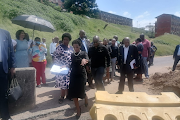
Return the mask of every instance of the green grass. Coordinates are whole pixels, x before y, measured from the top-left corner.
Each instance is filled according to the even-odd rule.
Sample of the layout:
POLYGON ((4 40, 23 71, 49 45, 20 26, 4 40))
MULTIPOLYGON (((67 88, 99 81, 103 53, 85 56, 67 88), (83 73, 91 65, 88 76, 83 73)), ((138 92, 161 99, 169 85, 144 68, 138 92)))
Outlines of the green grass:
MULTIPOLYGON (((47 47, 49 50, 49 45, 53 37, 57 36, 61 39, 62 34, 66 32, 69 32, 72 36, 73 41, 79 37, 79 30, 83 29, 84 30, 86 31, 87 38, 91 40, 92 41, 93 36, 98 35, 102 41, 104 37, 109 39, 113 37, 114 35, 118 35, 120 42, 125 37, 130 37, 132 43, 135 39, 137 39, 138 38, 140 33, 136 32, 132 32, 131 28, 132 27, 113 24, 109 24, 106 29, 106 30, 103 29, 104 27, 107 23, 101 20, 97 19, 88 19, 88 18, 68 13, 60 12, 56 10, 49 6, 40 3, 35 0, 0 0, 0 28, 4 29, 9 31, 13 39, 15 39, 15 34, 17 30, 22 29, 31 36, 32 36, 32 34, 33 30, 24 28, 20 26, 13 24, 12 25, 11 19, 16 16, 21 14, 36 15, 45 19, 49 21, 53 24, 56 29, 55 33, 51 33, 35 31, 35 37, 37 36, 41 38, 46 38, 47 42, 47 47), (99 29, 100 31, 97 30, 99 29)), ((180 37, 172 35, 166 35, 157 38, 153 40, 158 48, 157 55, 170 55, 174 49, 175 45, 180 41, 180 37), (168 42, 168 45, 164 44, 168 42)), ((47 61, 49 66, 51 62, 51 58, 48 51, 47 61)))
POLYGON ((151 40, 151 42, 152 40, 158 49, 156 53, 157 56, 161 56, 172 55, 174 51, 176 46, 179 44, 180 44, 180 37, 175 35, 168 34, 164 34, 166 35, 163 35, 151 40))

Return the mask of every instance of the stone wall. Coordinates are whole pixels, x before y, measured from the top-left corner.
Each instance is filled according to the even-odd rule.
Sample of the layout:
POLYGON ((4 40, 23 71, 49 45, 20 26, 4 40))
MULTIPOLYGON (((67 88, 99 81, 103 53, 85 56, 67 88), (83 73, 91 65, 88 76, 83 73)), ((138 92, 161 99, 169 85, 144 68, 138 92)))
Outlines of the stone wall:
POLYGON ((9 103, 9 110, 11 114, 13 114, 28 110, 33 109, 31 108, 35 107, 36 103, 36 92, 35 87, 36 83, 35 78, 36 74, 35 76, 35 69, 33 68, 17 68, 16 71, 16 76, 19 84, 22 89, 23 93, 23 96, 17 101, 13 103, 9 103))

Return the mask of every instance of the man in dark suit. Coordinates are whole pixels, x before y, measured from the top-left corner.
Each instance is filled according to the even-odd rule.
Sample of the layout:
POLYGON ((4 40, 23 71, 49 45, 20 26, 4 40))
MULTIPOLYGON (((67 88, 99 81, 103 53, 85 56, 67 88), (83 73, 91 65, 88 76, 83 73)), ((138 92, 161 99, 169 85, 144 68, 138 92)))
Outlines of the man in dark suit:
POLYGON ((8 89, 8 77, 11 77, 14 75, 15 71, 15 67, 14 52, 13 46, 10 34, 9 32, 2 29, 0 29, 0 112, 2 119, 3 120, 13 120, 10 117, 8 107, 7 91, 8 89), (8 76, 9 74, 7 73, 12 73, 10 74, 12 75, 8 76))
MULTIPOLYGON (((81 44, 81 51, 85 51, 88 55, 88 51, 90 47, 90 43, 87 39, 85 35, 85 31, 84 30, 80 30, 79 35, 78 41, 79 40, 81 44)), ((87 80, 90 88, 94 89, 94 87, 92 83, 92 76, 91 72, 89 71, 87 71, 87 77, 88 79, 87 80)), ((90 65, 89 67, 88 65, 89 69, 90 70, 90 65)), ((91 64, 89 61, 89 65, 91 64)))
POLYGON ((84 30, 80 30, 79 35, 78 41, 79 40, 81 44, 81 51, 86 51, 86 53, 88 53, 89 45, 89 41, 86 39, 85 32, 84 30))
POLYGON ((118 60, 118 64, 120 67, 121 78, 120 76, 119 91, 117 92, 121 95, 124 90, 125 79, 125 75, 127 75, 128 80, 128 84, 129 90, 130 92, 134 92, 133 83, 133 76, 134 74, 133 69, 130 65, 131 61, 135 60, 134 69, 137 69, 139 65, 138 58, 138 51, 136 46, 132 45, 130 45, 130 41, 129 37, 125 37, 127 38, 124 38, 124 45, 120 46, 119 51, 118 60))
POLYGON ((180 45, 177 45, 175 49, 173 57, 174 59, 174 63, 172 71, 174 71, 175 70, 178 63, 180 59, 180 45))

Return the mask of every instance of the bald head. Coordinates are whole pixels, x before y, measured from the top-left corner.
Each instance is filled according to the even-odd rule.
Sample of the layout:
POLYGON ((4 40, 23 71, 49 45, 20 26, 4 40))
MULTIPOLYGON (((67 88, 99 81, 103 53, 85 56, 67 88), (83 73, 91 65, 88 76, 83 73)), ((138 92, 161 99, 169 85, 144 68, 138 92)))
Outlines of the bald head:
POLYGON ((84 30, 80 30, 79 35, 82 40, 85 36, 85 31, 84 30))
POLYGON ((59 43, 59 37, 55 37, 54 40, 55 43, 59 43))
POLYGON ((93 42, 95 47, 97 47, 99 44, 99 35, 98 37, 97 35, 93 37, 93 42))
POLYGON ((129 37, 125 37, 123 41, 126 48, 127 47, 130 45, 130 38, 129 37))
POLYGON ((45 43, 46 41, 46 39, 44 38, 42 38, 42 42, 45 43))
POLYGON ((143 34, 141 34, 140 37, 142 40, 143 42, 145 39, 145 35, 143 34))
POLYGON ((118 36, 116 34, 113 38, 117 41, 118 41, 118 36))

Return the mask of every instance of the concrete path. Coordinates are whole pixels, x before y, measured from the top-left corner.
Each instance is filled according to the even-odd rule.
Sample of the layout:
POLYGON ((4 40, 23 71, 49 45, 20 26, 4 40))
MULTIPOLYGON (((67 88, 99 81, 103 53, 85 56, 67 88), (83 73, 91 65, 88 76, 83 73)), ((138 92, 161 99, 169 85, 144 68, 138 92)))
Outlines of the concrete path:
MULTIPOLYGON (((75 120, 75 114, 76 114, 73 101, 65 100, 63 104, 58 104, 58 100, 60 96, 60 90, 56 88, 54 88, 54 81, 50 79, 55 75, 50 74, 50 69, 48 68, 47 67, 46 72, 47 82, 48 86, 40 88, 37 88, 36 91, 37 98, 36 99, 36 106, 34 109, 17 114, 11 117, 15 120, 20 120, 30 118, 27 120, 37 120, 35 119, 41 120, 55 120, 53 119, 62 120, 75 120), (40 117, 38 118, 37 118, 38 115, 40 117), (35 118, 33 117, 35 116, 37 117, 35 118), (44 118, 39 118, 41 117, 43 117, 44 118)), ((154 62, 154 66, 152 66, 149 70, 150 75, 154 74, 155 72, 159 72, 164 73, 169 71, 171 70, 169 68, 173 65, 173 61, 172 56, 167 56, 165 57, 156 57, 154 62)), ((88 112, 91 107, 92 106, 94 101, 94 97, 96 90, 94 89, 89 89, 89 87, 87 87, 87 93, 89 100, 89 107, 87 108, 84 107, 84 101, 80 99, 80 104, 82 108, 83 113, 80 119, 82 120, 86 120, 90 119, 89 113, 88 112)), ((113 94, 117 92, 118 88, 119 81, 119 77, 117 77, 112 83, 105 86, 106 91, 113 94)), ((134 87, 136 92, 146 92, 150 94, 147 89, 143 87, 142 83, 135 82, 134 87)), ((125 87, 125 91, 128 91, 128 88, 126 84, 125 87)), ((117 75, 119 75, 118 72, 117 75)))

